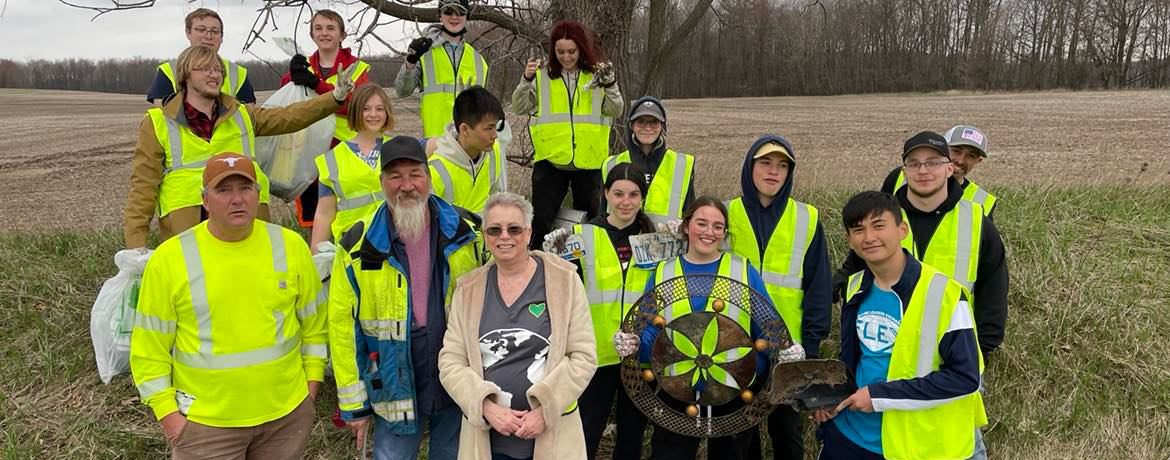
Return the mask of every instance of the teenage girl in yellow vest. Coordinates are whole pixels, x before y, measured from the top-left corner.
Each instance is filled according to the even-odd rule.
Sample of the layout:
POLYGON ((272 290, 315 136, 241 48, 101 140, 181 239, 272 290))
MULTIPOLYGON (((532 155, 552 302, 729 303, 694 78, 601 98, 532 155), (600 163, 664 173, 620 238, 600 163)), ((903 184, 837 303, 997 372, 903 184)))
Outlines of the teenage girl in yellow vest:
POLYGON ((602 164, 609 155, 609 135, 612 118, 620 115, 624 109, 624 103, 611 66, 601 65, 601 56, 590 38, 592 33, 576 21, 563 21, 554 25, 550 35, 548 59, 543 68, 540 59, 533 58, 529 60, 521 81, 512 95, 513 113, 523 116, 531 116, 530 129, 535 152, 532 177, 533 203, 534 207, 533 244, 539 244, 552 228, 552 223, 567 192, 572 189, 572 208, 587 212, 587 219, 597 215, 602 164))
MULTIPOLYGON (((345 22, 339 14, 332 10, 322 9, 313 14, 310 23, 310 35, 318 50, 307 58, 302 55, 296 55, 290 62, 289 72, 282 77, 282 86, 290 82, 314 90, 319 95, 329 91, 336 85, 336 79, 341 69, 356 66, 351 73, 355 88, 369 82, 369 65, 355 56, 349 48, 342 48, 342 42, 346 37, 345 22)), ((296 201, 296 214, 299 224, 304 228, 311 228, 317 205, 317 183, 309 186, 296 201)), ((339 142, 351 139, 356 133, 347 123, 348 103, 337 110, 335 120, 337 124, 330 147, 336 146, 339 142)))
POLYGON ((646 181, 649 187, 644 208, 649 216, 657 222, 662 222, 681 219, 683 210, 693 202, 695 197, 694 182, 695 158, 689 154, 675 152, 667 147, 667 124, 664 106, 656 97, 645 96, 633 102, 628 119, 629 136, 626 140, 628 149, 617 155, 608 158, 602 170, 604 182, 608 170, 618 163, 631 163, 639 166, 646 174, 646 181))
MULTIPOLYGON (((735 279, 760 292, 767 292, 759 272, 744 259, 733 254, 723 252, 721 248, 727 235, 727 210, 723 203, 711 196, 698 197, 685 212, 679 228, 680 235, 687 240, 687 249, 684 255, 661 263, 646 285, 646 292, 651 291, 659 283, 675 276, 702 275, 717 275, 735 279)), ((657 426, 652 435, 652 459, 694 459, 701 439, 681 435, 657 426)), ((613 338, 620 355, 625 357, 637 351, 642 362, 650 362, 650 350, 660 332, 658 328, 649 326, 637 337, 620 332, 613 338)), ((722 458, 739 458, 747 445, 735 442, 731 436, 709 439, 708 452, 719 452, 722 458)), ((757 355, 756 376, 752 382, 737 382, 743 388, 757 391, 763 380, 762 375, 767 369, 767 359, 762 353, 757 355)), ((715 416, 726 415, 743 404, 737 399, 723 405, 710 408, 715 416)), ((712 311, 705 297, 692 296, 690 308, 692 312, 712 311)), ((748 332, 752 339, 760 338, 761 332, 753 321, 748 332)), ((744 320, 738 317, 749 312, 733 313, 730 307, 721 314, 731 314, 742 325, 744 320)), ((702 378, 694 388, 699 392, 708 382, 702 378)), ((685 405, 677 400, 676 409, 683 409, 685 405)), ((705 413, 708 407, 699 409, 705 413)))
MULTIPOLYGON (((617 459, 639 458, 647 419, 628 398, 621 383, 620 358, 612 343, 613 334, 618 331, 630 306, 640 298, 652 270, 634 266, 630 236, 654 232, 656 227, 643 210, 643 198, 648 190, 644 170, 629 163, 618 165, 608 172, 603 191, 610 206, 609 212, 598 215, 587 223, 576 226, 575 231, 586 246, 586 255, 576 261, 589 298, 597 348, 598 368, 579 400, 588 456, 594 459, 616 398, 616 435, 612 456, 617 459)), ((556 246, 571 233, 566 229, 557 229, 548 235, 549 246, 556 246)))
POLYGON ((349 226, 376 209, 383 199, 379 176, 380 147, 384 141, 391 138, 385 134, 394 128, 391 101, 382 87, 372 83, 368 83, 354 91, 347 112, 347 118, 349 125, 358 128, 357 135, 351 140, 342 142, 329 152, 324 153, 316 158, 319 178, 318 194, 319 198, 313 222, 311 241, 311 249, 315 254, 318 243, 337 239, 349 226))

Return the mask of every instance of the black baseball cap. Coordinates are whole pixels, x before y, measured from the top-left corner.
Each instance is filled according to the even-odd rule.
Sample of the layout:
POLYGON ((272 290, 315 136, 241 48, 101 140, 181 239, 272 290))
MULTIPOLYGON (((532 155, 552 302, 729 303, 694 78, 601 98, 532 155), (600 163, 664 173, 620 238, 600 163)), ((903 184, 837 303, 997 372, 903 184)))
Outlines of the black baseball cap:
POLYGON ((924 131, 915 135, 905 142, 902 155, 903 160, 912 151, 918 148, 929 148, 934 150, 945 157, 949 157, 949 149, 948 144, 945 138, 939 134, 931 131, 924 131))
POLYGON ((426 163, 427 159, 424 147, 419 139, 408 136, 397 136, 382 144, 380 148, 380 166, 383 171, 391 162, 403 159, 412 160, 419 163, 426 163))

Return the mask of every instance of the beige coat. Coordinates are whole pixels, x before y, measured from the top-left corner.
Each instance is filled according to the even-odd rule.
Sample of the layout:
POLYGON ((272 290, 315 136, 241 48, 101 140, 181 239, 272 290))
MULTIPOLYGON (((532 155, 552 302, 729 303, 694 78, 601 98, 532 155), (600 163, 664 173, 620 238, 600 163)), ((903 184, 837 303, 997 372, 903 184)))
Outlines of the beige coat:
MULTIPOLYGON (((534 250, 533 255, 544 261, 546 296, 551 328, 550 346, 545 377, 528 390, 527 397, 532 410, 541 410, 546 427, 535 443, 534 460, 573 460, 586 458, 586 450, 579 410, 564 413, 565 409, 574 404, 591 379, 596 367, 596 352, 589 306, 582 283, 574 265, 554 255, 534 250)), ((499 387, 484 380, 478 333, 490 263, 463 276, 457 282, 443 345, 438 362, 441 383, 464 413, 459 440, 459 459, 486 460, 491 458, 489 430, 490 426, 483 416, 482 406, 484 399, 499 391, 499 387)))

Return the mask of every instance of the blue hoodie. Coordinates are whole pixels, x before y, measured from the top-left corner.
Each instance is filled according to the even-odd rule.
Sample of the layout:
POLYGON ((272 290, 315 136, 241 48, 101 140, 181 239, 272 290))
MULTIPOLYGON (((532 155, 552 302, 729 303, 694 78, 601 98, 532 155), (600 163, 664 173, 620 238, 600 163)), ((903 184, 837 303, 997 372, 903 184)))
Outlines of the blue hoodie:
MULTIPOLYGON (((818 221, 815 233, 804 259, 802 287, 803 293, 801 334, 805 351, 810 359, 819 357, 819 344, 829 334, 832 316, 832 277, 827 248, 822 225, 818 221)), ((747 152, 741 173, 742 200, 755 235, 757 245, 762 251, 761 258, 766 257, 767 244, 783 214, 792 190, 796 164, 792 162, 786 179, 777 196, 768 207, 759 202, 757 189, 752 180, 752 170, 755 152, 769 142, 782 144, 794 158, 795 152, 790 143, 782 136, 766 135, 758 139, 747 152)))

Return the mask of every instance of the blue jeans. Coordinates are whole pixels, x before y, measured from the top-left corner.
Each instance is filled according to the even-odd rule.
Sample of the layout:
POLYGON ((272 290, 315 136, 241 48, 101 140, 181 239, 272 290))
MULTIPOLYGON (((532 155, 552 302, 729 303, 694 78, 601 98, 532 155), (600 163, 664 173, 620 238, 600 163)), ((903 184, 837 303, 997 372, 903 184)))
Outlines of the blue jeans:
POLYGON ((973 455, 969 460, 987 460, 988 458, 986 448, 984 442, 982 433, 980 429, 976 427, 975 434, 975 447, 973 455))
POLYGON ((374 460, 417 460, 423 434, 423 427, 430 421, 428 460, 453 460, 457 458, 460 427, 462 419, 462 414, 458 406, 452 406, 434 413, 430 417, 419 420, 419 429, 417 434, 409 435, 396 435, 389 430, 389 423, 379 417, 375 417, 374 432, 374 460))

